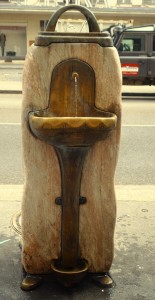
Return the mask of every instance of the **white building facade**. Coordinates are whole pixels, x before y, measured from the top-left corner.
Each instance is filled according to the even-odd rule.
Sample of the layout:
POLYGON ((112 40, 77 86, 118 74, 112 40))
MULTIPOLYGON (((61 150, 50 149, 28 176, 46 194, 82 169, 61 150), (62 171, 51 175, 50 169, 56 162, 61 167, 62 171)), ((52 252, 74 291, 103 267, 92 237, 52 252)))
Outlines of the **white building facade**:
MULTIPOLYGON (((95 15, 100 26, 101 30, 113 24, 121 23, 138 25, 155 23, 155 0, 0 0, 0 36, 5 35, 4 55, 2 55, 2 43, 1 41, 0 54, 0 59, 4 59, 4 57, 11 55, 13 59, 24 59, 29 46, 33 43, 35 37, 39 31, 44 30, 46 23, 54 12, 60 7, 65 5, 72 4, 83 5, 90 9, 95 15)), ((88 30, 86 21, 82 14, 75 11, 68 11, 59 19, 56 30, 58 31, 83 32, 88 30)))

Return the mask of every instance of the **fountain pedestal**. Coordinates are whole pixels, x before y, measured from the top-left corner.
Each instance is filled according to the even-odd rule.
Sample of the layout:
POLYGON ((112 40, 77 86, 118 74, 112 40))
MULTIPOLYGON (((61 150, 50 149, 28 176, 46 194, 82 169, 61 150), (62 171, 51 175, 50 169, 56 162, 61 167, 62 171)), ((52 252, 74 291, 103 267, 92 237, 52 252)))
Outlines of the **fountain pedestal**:
MULTIPOLYGON (((113 260, 113 242, 116 214, 116 210, 114 186, 114 176, 118 153, 121 119, 121 70, 117 51, 112 45, 112 41, 107 34, 93 31, 88 38, 85 33, 74 37, 74 42, 66 34, 58 36, 51 32, 40 33, 26 58, 23 79, 22 129, 23 139, 23 153, 25 168, 25 181, 22 205, 22 236, 23 240, 22 257, 22 263, 25 270, 28 274, 42 274, 54 272, 58 278, 64 285, 69 286, 80 281, 87 272, 96 274, 100 273, 106 279, 113 260), (79 202, 87 198, 86 204, 79 209, 79 202)), ((89 19, 89 23, 89 29, 94 30, 89 19)), ((34 285, 39 283, 33 279, 34 285)), ((22 287, 27 285, 26 279, 22 287)), ((106 280, 99 280, 105 284, 106 280)))
POLYGON ((65 271, 66 267, 66 274, 68 268, 75 269, 78 265, 78 261, 80 257, 79 250, 79 210, 80 198, 81 178, 84 160, 89 148, 87 147, 56 147, 55 149, 59 160, 61 172, 62 192, 61 199, 62 205, 61 203, 62 208, 61 231, 61 265, 65 271))

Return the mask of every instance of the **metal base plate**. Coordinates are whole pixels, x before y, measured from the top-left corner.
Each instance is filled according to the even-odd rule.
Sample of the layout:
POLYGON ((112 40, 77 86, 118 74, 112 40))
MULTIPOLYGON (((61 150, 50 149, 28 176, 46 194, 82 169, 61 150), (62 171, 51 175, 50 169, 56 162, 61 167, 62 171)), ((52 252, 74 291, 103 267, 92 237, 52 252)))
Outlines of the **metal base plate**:
POLYGON ((21 211, 16 212, 12 217, 11 220, 11 225, 13 229, 16 233, 20 235, 22 234, 21 223, 21 211))
POLYGON ((115 285, 114 281, 109 273, 110 272, 106 272, 99 274, 95 274, 91 275, 93 282, 97 285, 103 288, 111 288, 115 286, 115 285))
POLYGON ((27 274, 25 278, 23 280, 21 284, 21 289, 25 291, 30 291, 36 288, 41 285, 43 281, 42 277, 38 276, 32 275, 27 274))

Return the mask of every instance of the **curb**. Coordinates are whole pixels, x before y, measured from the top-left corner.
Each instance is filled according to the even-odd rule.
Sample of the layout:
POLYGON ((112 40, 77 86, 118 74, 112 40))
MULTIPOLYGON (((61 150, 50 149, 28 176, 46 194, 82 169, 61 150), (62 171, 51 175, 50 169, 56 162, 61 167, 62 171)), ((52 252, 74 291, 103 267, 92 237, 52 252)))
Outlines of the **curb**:
POLYGON ((0 90, 0 94, 22 94, 22 91, 20 90, 0 90))

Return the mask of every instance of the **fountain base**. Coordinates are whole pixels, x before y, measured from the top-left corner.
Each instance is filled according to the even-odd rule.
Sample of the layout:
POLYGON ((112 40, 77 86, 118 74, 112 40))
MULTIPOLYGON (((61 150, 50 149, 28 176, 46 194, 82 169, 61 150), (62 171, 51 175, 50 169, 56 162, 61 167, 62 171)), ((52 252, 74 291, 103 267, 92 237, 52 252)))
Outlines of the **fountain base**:
POLYGON ((57 260, 53 260, 52 264, 51 265, 52 271, 54 272, 55 276, 57 279, 63 286, 67 287, 71 287, 77 284, 86 276, 88 269, 88 264, 86 260, 82 259, 78 260, 76 266, 72 268, 64 268, 62 265, 60 260, 59 259, 57 260))
POLYGON ((99 275, 99 273, 91 275, 93 282, 98 286, 102 288, 111 288, 115 286, 114 280, 112 278, 109 273, 110 272, 105 272, 101 273, 99 275))
POLYGON ((41 276, 26 274, 26 275, 21 284, 21 289, 25 291, 30 291, 35 289, 41 285, 43 281, 43 278, 41 276))

